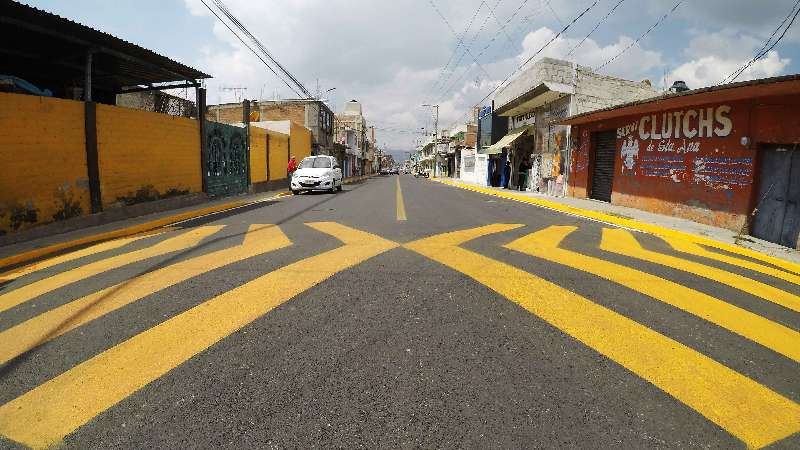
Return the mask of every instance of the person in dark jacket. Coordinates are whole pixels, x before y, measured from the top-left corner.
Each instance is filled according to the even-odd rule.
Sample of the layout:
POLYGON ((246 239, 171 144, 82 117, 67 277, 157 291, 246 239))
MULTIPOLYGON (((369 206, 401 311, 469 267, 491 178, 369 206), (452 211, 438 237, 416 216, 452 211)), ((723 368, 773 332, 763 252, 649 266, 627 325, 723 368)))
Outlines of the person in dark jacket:
POLYGON ((518 180, 518 190, 525 191, 527 183, 528 172, 531 168, 530 161, 526 158, 521 161, 519 165, 518 180))

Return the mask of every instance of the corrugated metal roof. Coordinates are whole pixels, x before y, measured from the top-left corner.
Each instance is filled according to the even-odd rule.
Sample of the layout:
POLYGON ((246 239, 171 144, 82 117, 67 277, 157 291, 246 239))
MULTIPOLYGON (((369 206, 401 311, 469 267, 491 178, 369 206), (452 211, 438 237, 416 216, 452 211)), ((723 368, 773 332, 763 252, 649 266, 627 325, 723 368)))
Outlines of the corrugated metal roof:
POLYGON ((86 52, 93 51, 93 83, 100 89, 118 91, 123 86, 128 86, 210 78, 210 75, 112 35, 48 12, 10 0, 0 0, 0 38, 5 43, 0 50, 0 72, 21 77, 39 84, 67 82, 84 77, 86 52))
POLYGON ((800 74, 792 74, 783 76, 758 79, 702 88, 676 93, 668 93, 658 96, 574 115, 560 122, 565 125, 575 125, 629 115, 638 114, 646 111, 658 109, 667 109, 684 104, 695 103, 699 104, 708 101, 713 101, 712 96, 726 97, 726 100, 734 99, 738 97, 747 98, 754 95, 764 96, 765 94, 780 95, 787 95, 786 89, 781 89, 777 87, 787 83, 789 93, 800 94, 800 90, 794 82, 800 82, 800 74), (735 95, 731 92, 724 92, 735 90, 742 91, 735 95), (762 89, 766 87, 772 89, 772 92, 762 89))

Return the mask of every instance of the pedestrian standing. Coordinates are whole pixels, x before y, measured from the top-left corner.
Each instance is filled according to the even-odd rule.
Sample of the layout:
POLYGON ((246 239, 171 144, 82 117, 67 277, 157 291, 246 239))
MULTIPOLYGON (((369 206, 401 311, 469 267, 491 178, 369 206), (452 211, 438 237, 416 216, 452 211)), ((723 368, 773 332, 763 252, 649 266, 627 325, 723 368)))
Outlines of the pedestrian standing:
POLYGON ((518 191, 525 191, 527 183, 528 172, 531 168, 530 162, 529 162, 528 158, 524 158, 519 165, 518 180, 518 191))
POLYGON ((287 166, 287 178, 289 182, 289 183, 291 187, 291 182, 293 175, 293 174, 297 169, 297 164, 295 156, 291 156, 287 166))

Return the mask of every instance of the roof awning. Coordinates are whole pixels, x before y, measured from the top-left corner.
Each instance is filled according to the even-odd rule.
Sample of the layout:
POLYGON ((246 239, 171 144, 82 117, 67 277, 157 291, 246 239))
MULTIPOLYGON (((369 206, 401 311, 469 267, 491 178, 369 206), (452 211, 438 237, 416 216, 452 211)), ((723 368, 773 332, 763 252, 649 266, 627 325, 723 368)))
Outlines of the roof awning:
POLYGON ((503 148, 510 146, 514 141, 525 134, 531 127, 530 125, 526 125, 512 130, 502 138, 496 143, 492 145, 487 148, 480 151, 480 153, 485 154, 497 154, 501 153, 503 148))
POLYGON ((573 94, 574 90, 573 86, 566 84, 549 81, 541 83, 526 93, 518 97, 510 102, 495 109, 496 114, 502 116, 510 117, 519 115, 556 100, 566 95, 573 94))

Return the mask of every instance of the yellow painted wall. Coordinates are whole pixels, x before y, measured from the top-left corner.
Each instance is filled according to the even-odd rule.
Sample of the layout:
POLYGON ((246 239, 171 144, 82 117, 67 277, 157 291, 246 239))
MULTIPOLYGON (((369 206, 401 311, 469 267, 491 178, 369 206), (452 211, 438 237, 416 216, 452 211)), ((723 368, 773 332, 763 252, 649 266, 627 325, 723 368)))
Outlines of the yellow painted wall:
POLYGON ((267 181, 267 176, 266 169, 267 165, 266 161, 267 155, 267 130, 257 127, 249 126, 250 146, 250 162, 251 182, 255 183, 267 181))
POLYGON ((85 150, 84 125, 84 106, 82 102, 18 94, 0 93, 0 166, 2 170, 0 177, 0 234, 25 229, 37 223, 51 222, 69 211, 71 214, 84 215, 90 213, 90 207, 85 150), (34 214, 18 214, 27 210, 35 211, 35 222, 20 222, 16 230, 11 226, 12 214, 34 220, 34 214))
POLYGON ((287 179, 287 174, 288 154, 289 136, 279 132, 267 130, 269 137, 269 161, 270 181, 274 180, 287 179))
POLYGON ((133 196, 140 189, 151 186, 162 196, 170 190, 197 192, 202 191, 199 124, 197 120, 138 110, 97 104, 97 133, 102 202, 104 207, 120 205, 120 197, 133 196))
POLYGON ((299 164, 299 162, 304 158, 311 155, 311 131, 307 128, 290 121, 291 155, 295 156, 299 164))

